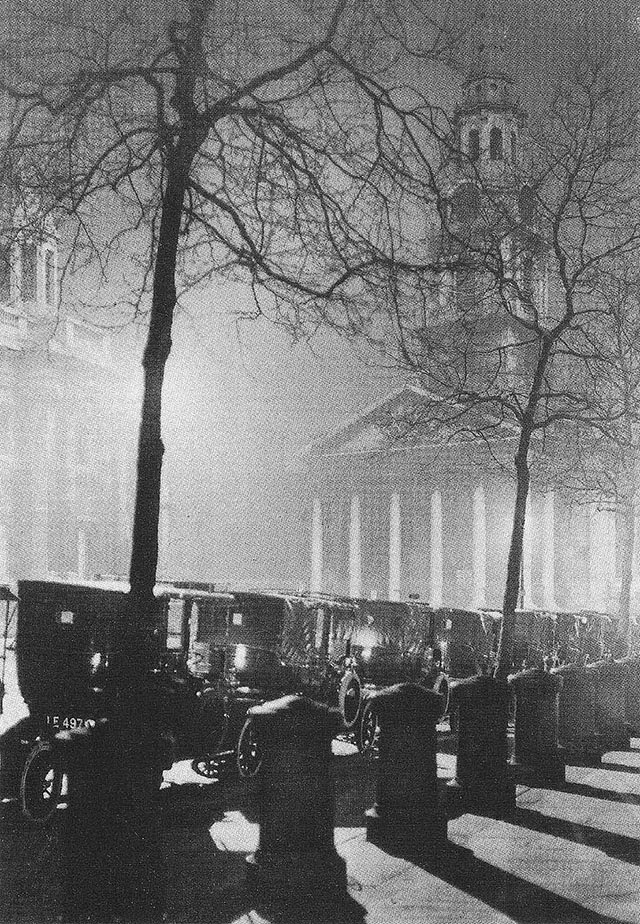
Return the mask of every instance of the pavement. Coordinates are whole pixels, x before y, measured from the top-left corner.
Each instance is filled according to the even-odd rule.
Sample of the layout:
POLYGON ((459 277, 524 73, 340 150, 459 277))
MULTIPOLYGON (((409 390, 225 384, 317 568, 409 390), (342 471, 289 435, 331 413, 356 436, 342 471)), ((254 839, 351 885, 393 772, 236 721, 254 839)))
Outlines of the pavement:
MULTIPOLYGON (((435 864, 385 851, 366 840, 364 813, 374 802, 376 768, 347 741, 334 741, 335 815, 335 844, 346 863, 348 895, 326 896, 320 889, 306 901, 270 904, 249 889, 246 878, 246 856, 258 847, 258 807, 255 786, 231 778, 204 780, 184 760, 165 773, 160 799, 162 808, 162 848, 168 870, 166 924, 416 924, 549 924, 611 922, 640 922, 640 739, 632 739, 629 750, 606 753, 590 766, 569 761, 564 785, 553 787, 518 786, 516 814, 503 821, 468 813, 448 820, 448 843, 435 864)), ((0 802, 0 924, 73 924, 60 909, 64 864, 63 829, 66 810, 63 803, 52 822, 43 828, 23 817, 17 800, 0 802)), ((438 773, 442 787, 455 773, 454 740, 445 724, 439 727, 438 773)), ((0 721, 0 732, 27 712, 13 684, 0 721)))
MULTIPOLYGON (((511 921, 544 924, 640 921, 640 739, 633 739, 629 751, 605 753, 600 762, 589 766, 568 764, 565 784, 556 788, 518 787, 516 812, 507 822, 467 813, 448 821, 448 843, 435 865, 387 852, 366 840, 363 811, 374 803, 375 765, 366 762, 348 742, 335 742, 336 848, 346 862, 349 894, 342 896, 313 895, 305 901, 269 904, 247 887, 245 859, 258 845, 258 809, 255 789, 239 781, 202 781, 184 761, 167 771, 162 790, 162 843, 168 871, 166 922, 177 924, 357 924, 500 924, 511 921)), ((4 802, 1 811, 0 859, 3 888, 0 894, 0 923, 68 921, 60 912, 61 848, 57 822, 42 829, 22 817, 16 802, 4 802)), ((456 756, 443 750, 437 757, 441 783, 454 775, 456 756)))

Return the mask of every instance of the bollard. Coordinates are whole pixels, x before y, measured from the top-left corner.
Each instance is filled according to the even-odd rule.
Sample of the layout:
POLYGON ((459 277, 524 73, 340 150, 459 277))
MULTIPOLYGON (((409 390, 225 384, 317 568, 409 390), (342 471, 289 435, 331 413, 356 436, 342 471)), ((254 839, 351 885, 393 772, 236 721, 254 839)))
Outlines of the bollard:
POLYGON ((595 689, 593 675, 583 667, 575 664, 568 664, 551 670, 549 674, 562 680, 559 698, 558 729, 558 739, 561 747, 575 754, 581 754, 587 757, 592 757, 600 752, 599 740, 595 722, 595 689))
POLYGON ((339 711, 300 696, 290 695, 249 709, 248 718, 254 724, 256 739, 262 755, 258 786, 260 832, 258 850, 247 858, 247 879, 250 886, 270 898, 291 901, 316 893, 317 897, 346 893, 346 865, 335 849, 334 838, 335 796, 330 764, 332 759, 331 740, 343 724, 339 711))
POLYGON ((629 670, 628 665, 621 661, 600 661, 587 665, 586 672, 594 678, 595 698, 595 722, 601 749, 628 749, 630 745, 629 730, 626 720, 626 693, 629 670))
POLYGON ((637 654, 627 658, 621 659, 621 663, 626 664, 628 669, 625 696, 625 701, 626 721, 629 728, 630 734, 636 736, 640 735, 640 658, 637 654))
POLYGON ((559 697, 563 678, 548 673, 539 667, 511 675, 508 682, 515 695, 515 741, 514 754, 510 762, 517 773, 519 782, 532 784, 541 783, 559 784, 565 782, 565 764, 558 751, 558 731, 559 697))
POLYGON ((515 785, 509 775, 507 737, 510 694, 507 683, 488 676, 478 676, 452 682, 450 704, 458 713, 458 744, 455 780, 447 784, 448 811, 451 818, 463 810, 500 818, 515 810, 515 785))
POLYGON ((66 846, 67 870, 64 899, 69 913, 103 917, 111 915, 128 920, 158 921, 162 919, 165 903, 166 873, 160 845, 160 815, 156 796, 163 763, 163 743, 140 728, 125 727, 117 721, 110 722, 102 720, 96 727, 60 732, 53 739, 54 750, 68 773, 68 805, 63 836, 66 846))
POLYGON ((444 702, 441 695, 413 683, 401 683, 373 694, 366 705, 376 715, 379 727, 376 797, 374 806, 366 812, 367 839, 411 853, 434 855, 447 843, 447 819, 438 809, 437 748, 436 723, 443 710, 444 702))

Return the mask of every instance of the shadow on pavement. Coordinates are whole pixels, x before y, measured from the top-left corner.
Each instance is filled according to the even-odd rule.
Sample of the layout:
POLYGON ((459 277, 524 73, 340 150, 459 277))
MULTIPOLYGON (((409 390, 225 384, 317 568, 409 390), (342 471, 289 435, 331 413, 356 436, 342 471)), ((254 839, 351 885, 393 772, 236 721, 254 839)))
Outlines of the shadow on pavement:
POLYGON ((622 792, 593 786, 586 783, 579 783, 567 782, 563 784, 552 785, 547 782, 545 788, 559 792, 570 794, 585 796, 601 800, 636 805, 640 805, 640 793, 622 792))
POLYGON ((477 858, 470 850, 451 844, 440 858, 437 866, 417 863, 423 869, 438 876, 442 880, 476 898, 520 924, 620 924, 619 919, 601 915, 579 904, 477 858))
POLYGON ((306 902, 291 895, 291 901, 267 901, 258 894, 253 893, 246 884, 246 849, 231 849, 215 842, 209 829, 214 822, 223 819, 227 813, 240 812, 249 824, 258 823, 258 801, 251 785, 241 783, 225 788, 204 787, 200 794, 197 787, 176 787, 172 795, 165 795, 166 800, 163 842, 168 871, 166 923, 171 924, 229 924, 237 919, 256 920, 256 916, 275 924, 358 924, 365 921, 365 909, 346 893, 329 903, 319 894, 311 895, 306 902))
POLYGON ((582 824, 544 815, 536 811, 518 807, 513 818, 514 823, 526 827, 531 830, 565 839, 600 850, 613 858, 640 866, 640 842, 635 838, 606 831, 582 824))
POLYGON ((624 772, 636 775, 640 774, 640 766, 625 764, 618 761, 602 761, 595 766, 608 771, 617 772, 624 772))

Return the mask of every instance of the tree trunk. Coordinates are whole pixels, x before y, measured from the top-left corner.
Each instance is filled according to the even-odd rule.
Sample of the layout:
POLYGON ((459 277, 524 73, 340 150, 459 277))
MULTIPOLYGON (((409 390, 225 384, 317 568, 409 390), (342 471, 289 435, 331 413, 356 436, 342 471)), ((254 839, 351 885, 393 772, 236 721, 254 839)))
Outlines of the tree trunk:
POLYGON ((144 372, 143 397, 139 435, 135 503, 130 570, 130 596, 134 614, 140 620, 152 623, 155 611, 154 596, 158 559, 158 543, 162 461, 164 452, 161 430, 162 392, 166 362, 170 353, 173 318, 177 299, 175 275, 184 201, 194 157, 206 138, 207 126, 200 123, 195 103, 197 74, 202 61, 202 37, 208 8, 198 0, 190 0, 189 19, 183 31, 175 29, 174 46, 177 61, 175 92, 170 102, 179 115, 180 129, 175 144, 166 151, 166 183, 162 193, 161 213, 154 267, 152 299, 148 335, 142 364, 144 372))
POLYGON ((633 578, 633 561, 635 542, 635 506, 633 500, 628 500, 621 511, 620 517, 622 537, 620 567, 621 574, 618 616, 619 614, 618 634, 624 646, 628 646, 631 589, 633 578))
POLYGON ((527 499, 529 490, 530 478, 528 455, 531 437, 531 433, 528 427, 522 427, 518 448, 515 458, 516 480, 516 494, 508 559, 507 574, 503 604, 503 612, 495 675, 499 679, 506 679, 511 669, 513 655, 516 612, 520 589, 523 549, 523 542, 527 499))
POLYGON ((158 559, 158 539, 162 464, 164 449, 161 432, 162 392, 165 367, 171 348, 171 333, 176 300, 175 273, 179 233, 185 189, 184 179, 170 176, 164 196, 155 265, 152 300, 148 334, 143 359, 143 395, 138 446, 136 487, 130 570, 131 601, 139 618, 153 618, 155 585, 158 559))

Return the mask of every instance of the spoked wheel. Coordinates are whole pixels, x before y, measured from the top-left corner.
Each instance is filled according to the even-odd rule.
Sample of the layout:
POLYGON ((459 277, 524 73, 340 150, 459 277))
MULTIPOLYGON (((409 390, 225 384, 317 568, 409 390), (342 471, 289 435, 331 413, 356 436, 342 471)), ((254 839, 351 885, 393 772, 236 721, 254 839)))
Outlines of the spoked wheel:
MULTIPOLYGON (((203 755, 193 760, 191 764, 192 770, 199 775, 206 778, 211 779, 219 776, 221 764, 224 761, 223 744, 227 735, 229 719, 227 714, 224 713, 222 719, 218 719, 218 724, 220 725, 205 744, 206 750, 203 755)), ((205 691, 204 696, 209 691, 205 691)))
POLYGON ((247 719, 240 734, 237 746, 236 757, 237 766, 239 774, 242 778, 249 779, 253 778, 258 774, 262 764, 262 752, 256 732, 255 725, 251 719, 247 719))
POLYGON ((338 700, 340 710, 342 714, 345 727, 348 729, 352 729, 356 722, 360 711, 362 696, 362 692, 360 679, 353 671, 349 671, 343 677, 341 681, 338 700))
POLYGON ((358 744, 360 752, 366 757, 371 760, 376 759, 378 755, 378 746, 380 730, 378 713, 373 705, 370 701, 365 706, 362 716, 358 744))
POLYGON ((26 760, 22 775, 20 789, 22 808, 25 814, 35 822, 44 823, 52 817, 56 810, 62 790, 62 784, 63 776, 62 769, 54 755, 51 743, 46 741, 42 741, 35 745, 26 760))
POLYGON ((191 762, 191 767, 194 772, 200 776, 210 779, 218 777, 219 773, 219 757, 215 756, 211 757, 206 755, 195 759, 191 762))
POLYGON ((436 679, 433 686, 434 692, 439 693, 443 698, 443 709, 441 719, 449 713, 449 703, 450 691, 448 679, 445 674, 441 673, 436 679))

